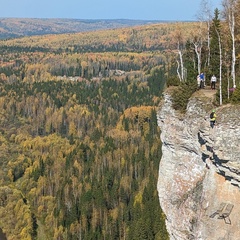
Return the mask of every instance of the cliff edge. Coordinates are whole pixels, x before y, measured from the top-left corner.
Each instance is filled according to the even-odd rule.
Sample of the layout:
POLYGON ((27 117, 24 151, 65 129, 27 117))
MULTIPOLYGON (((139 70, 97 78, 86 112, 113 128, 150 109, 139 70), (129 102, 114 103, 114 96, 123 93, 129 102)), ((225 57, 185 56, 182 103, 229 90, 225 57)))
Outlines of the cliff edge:
POLYGON ((240 106, 227 105, 216 108, 217 118, 217 123, 214 129, 210 128, 209 119, 209 115, 213 107, 212 102, 213 94, 202 90, 195 93, 190 100, 188 104, 186 113, 182 114, 176 111, 172 107, 171 93, 165 92, 163 101, 158 112, 158 124, 161 129, 162 155, 159 170, 158 189, 160 204, 166 216, 166 225, 171 240, 221 240, 235 240, 240 239, 240 221, 239 217, 240 207, 240 127, 239 119, 240 111, 240 106), (224 211, 229 210, 225 207, 232 206, 229 216, 223 218, 223 211, 218 214, 218 210, 225 204, 224 211))

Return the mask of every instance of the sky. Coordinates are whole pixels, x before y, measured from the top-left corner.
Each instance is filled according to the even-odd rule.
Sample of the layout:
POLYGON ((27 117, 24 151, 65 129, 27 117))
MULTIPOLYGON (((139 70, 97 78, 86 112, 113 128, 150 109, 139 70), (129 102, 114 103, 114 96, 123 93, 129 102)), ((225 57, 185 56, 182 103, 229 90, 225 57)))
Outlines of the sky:
MULTIPOLYGON (((10 17, 13 18, 59 18, 82 19, 124 19, 147 20, 185 21, 197 20, 197 16, 200 12, 202 0, 0 0, 1 11, 0 18, 10 17)), ((213 8, 212 13, 215 8, 221 9, 221 4, 222 0, 207 0, 213 8)))

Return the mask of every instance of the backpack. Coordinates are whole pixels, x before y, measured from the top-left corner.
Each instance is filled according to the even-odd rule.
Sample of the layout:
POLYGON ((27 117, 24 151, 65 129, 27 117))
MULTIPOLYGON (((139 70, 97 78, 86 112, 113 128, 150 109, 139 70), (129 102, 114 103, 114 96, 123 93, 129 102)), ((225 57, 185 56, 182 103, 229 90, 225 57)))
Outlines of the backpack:
POLYGON ((210 119, 214 118, 214 113, 213 111, 210 115, 210 119))

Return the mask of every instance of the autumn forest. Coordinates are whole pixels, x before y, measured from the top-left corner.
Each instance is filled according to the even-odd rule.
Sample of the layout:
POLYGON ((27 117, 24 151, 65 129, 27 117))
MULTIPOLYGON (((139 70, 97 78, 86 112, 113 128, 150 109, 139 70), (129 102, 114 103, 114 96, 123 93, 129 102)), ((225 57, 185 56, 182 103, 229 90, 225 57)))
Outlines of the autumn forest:
MULTIPOLYGON (((153 46, 149 39, 149 50, 142 51, 135 35, 141 35, 137 29, 125 29, 66 35, 54 35, 5 40, 0 43, 1 58, 0 93, 1 116, 0 120, 1 148, 0 227, 9 239, 167 239, 163 213, 160 208, 156 186, 158 174, 158 167, 161 156, 160 130, 157 126, 156 112, 166 80, 165 75, 166 70, 165 55, 160 51, 161 46, 153 46), (121 38, 121 45, 117 39, 121 38)), ((138 28, 144 33, 161 27, 138 28)), ((162 31, 169 31, 165 25, 162 31)), ((158 39, 156 34, 154 42, 158 39)))
POLYGON ((176 89, 173 102, 176 108, 182 110, 186 107, 184 100, 189 98, 192 92, 197 90, 196 76, 200 71, 204 71, 207 85, 211 76, 214 72, 221 84, 217 92, 216 104, 229 103, 238 103, 240 98, 238 87, 234 93, 228 91, 234 84, 239 87, 239 50, 236 46, 236 61, 232 64, 231 55, 233 44, 231 35, 227 30, 227 19, 220 21, 217 9, 208 25, 206 21, 195 22, 154 24, 143 26, 67 34, 55 34, 7 39, 0 41, 0 176, 0 228, 9 240, 21 239, 26 240, 34 239, 39 240, 54 239, 58 240, 123 239, 136 240, 145 239, 168 240, 165 222, 165 217, 160 207, 157 190, 158 169, 161 156, 160 130, 157 125, 157 112, 165 87, 172 87, 176 89))

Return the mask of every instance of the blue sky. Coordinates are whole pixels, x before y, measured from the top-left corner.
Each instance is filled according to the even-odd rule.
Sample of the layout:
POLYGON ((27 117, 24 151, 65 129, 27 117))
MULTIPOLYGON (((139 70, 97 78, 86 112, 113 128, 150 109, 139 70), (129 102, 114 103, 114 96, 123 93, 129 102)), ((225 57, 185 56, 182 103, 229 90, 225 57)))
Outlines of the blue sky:
MULTIPOLYGON (((179 21, 192 20, 196 20, 196 16, 200 9, 201 0, 117 0, 119 1, 113 0, 0 0, 1 12, 0 17, 40 18, 61 18, 84 19, 127 19, 150 20, 175 20, 179 21)), ((217 8, 221 9, 221 4, 222 0, 209 0, 211 3, 213 9, 217 8)))

